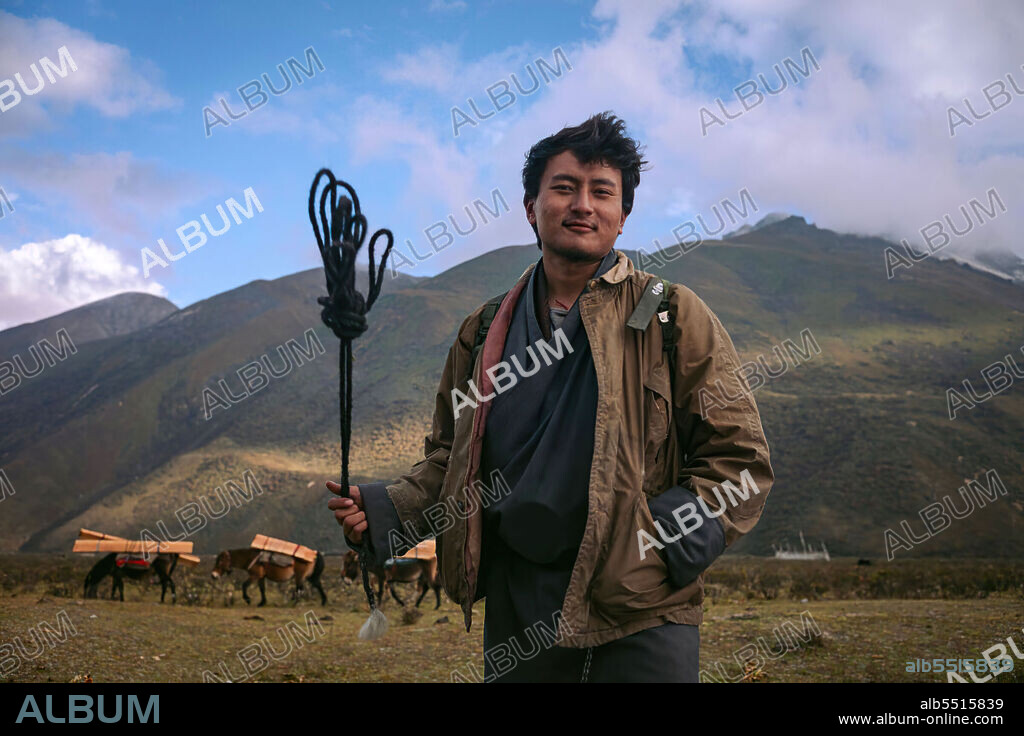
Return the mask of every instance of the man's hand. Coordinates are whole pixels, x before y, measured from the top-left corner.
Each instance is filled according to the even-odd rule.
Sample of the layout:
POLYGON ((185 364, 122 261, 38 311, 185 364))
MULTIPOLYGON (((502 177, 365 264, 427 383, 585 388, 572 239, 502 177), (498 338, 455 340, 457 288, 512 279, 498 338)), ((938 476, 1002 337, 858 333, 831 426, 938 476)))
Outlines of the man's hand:
MULTIPOLYGON (((349 498, 336 498, 328 500, 328 508, 332 510, 337 521, 343 527, 346 538, 356 544, 362 544, 362 533, 366 530, 368 525, 363 507, 363 503, 357 486, 350 485, 349 498)), ((326 487, 333 493, 341 495, 341 485, 330 481, 326 481, 326 487)))

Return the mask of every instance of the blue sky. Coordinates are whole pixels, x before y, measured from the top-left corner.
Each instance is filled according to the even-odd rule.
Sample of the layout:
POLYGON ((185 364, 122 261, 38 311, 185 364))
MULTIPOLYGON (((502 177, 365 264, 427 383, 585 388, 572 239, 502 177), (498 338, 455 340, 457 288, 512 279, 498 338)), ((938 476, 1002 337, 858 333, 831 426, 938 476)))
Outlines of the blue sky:
POLYGON ((41 318, 119 291, 140 290, 160 294, 183 306, 258 278, 275 278, 320 264, 305 210, 311 177, 323 165, 356 186, 371 228, 391 227, 414 275, 431 275, 495 247, 534 241, 522 211, 521 165, 530 144, 606 108, 623 117, 654 166, 644 174, 620 247, 654 249, 653 240, 669 245, 673 229, 701 215, 714 226, 713 206, 746 190, 759 207, 748 222, 776 210, 800 213, 820 227, 921 240, 920 228, 995 186, 1010 210, 949 249, 966 255, 988 246, 1024 252, 1019 243, 1023 100, 1010 89, 1010 103, 950 135, 948 108, 989 110, 981 88, 1010 74, 1024 88, 1019 39, 1024 36, 1024 13, 1018 4, 960 5, 848 3, 752 2, 468 2, 362 3, 319 2, 267 3, 0 2, 0 102, 0 186, 13 206, 0 221, 0 328, 41 318), (205 214, 218 225, 217 207, 251 187, 265 210, 143 278, 141 251, 163 238, 171 252, 182 251, 175 229, 205 214), (325 67, 230 125, 204 130, 203 107, 244 109, 237 88, 265 73, 280 85, 278 66, 293 57, 305 65, 310 47, 325 67), (450 216, 468 230, 467 206, 480 199, 493 210, 495 191, 510 208, 422 263, 410 254, 432 252, 424 229, 450 216), (734 89, 762 72, 774 85, 773 67, 788 57, 799 64, 806 47, 820 67, 793 79, 787 89, 744 112, 734 89), (31 66, 45 56, 56 61, 64 45, 78 68, 11 106, 15 73, 32 83, 31 66), (559 70, 500 112, 487 97, 487 87, 542 75, 538 59, 559 70), (453 132, 452 107, 472 115, 468 97, 487 118, 453 132), (718 114, 717 98, 738 118, 702 128, 701 107, 718 114))

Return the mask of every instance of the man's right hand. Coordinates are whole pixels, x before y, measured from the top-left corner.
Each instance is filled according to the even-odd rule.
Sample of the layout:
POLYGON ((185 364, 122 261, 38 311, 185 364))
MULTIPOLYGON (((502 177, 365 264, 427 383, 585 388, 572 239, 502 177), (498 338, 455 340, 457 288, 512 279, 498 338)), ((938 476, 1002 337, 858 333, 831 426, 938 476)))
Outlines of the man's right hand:
MULTIPOLYGON (((337 521, 343 527, 346 538, 355 544, 362 544, 362 535, 368 526, 361 496, 357 486, 350 485, 349 498, 342 497, 330 499, 327 507, 332 510, 337 521)), ((341 496, 341 485, 330 481, 326 481, 326 486, 331 492, 341 496)))

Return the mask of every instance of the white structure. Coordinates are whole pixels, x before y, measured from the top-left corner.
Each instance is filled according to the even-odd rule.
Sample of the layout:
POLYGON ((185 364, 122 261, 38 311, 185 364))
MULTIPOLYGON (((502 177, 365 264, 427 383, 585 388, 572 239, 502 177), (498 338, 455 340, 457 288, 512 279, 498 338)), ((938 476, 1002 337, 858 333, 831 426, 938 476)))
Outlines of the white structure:
POLYGON ((777 548, 773 543, 772 547, 775 553, 774 557, 778 559, 799 560, 821 560, 830 561, 830 557, 824 542, 821 543, 821 550, 816 550, 808 547, 805 541, 801 530, 799 534, 802 550, 790 550, 787 544, 777 548))

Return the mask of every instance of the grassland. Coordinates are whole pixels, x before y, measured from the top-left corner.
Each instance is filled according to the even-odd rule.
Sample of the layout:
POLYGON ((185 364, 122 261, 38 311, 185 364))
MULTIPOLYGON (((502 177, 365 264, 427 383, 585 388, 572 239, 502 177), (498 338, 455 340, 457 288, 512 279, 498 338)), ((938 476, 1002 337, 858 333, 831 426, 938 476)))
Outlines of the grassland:
MULTIPOLYGON (((244 675, 237 652, 267 637, 280 648, 277 632, 292 622, 306 629, 305 614, 312 610, 324 631, 246 680, 282 682, 449 682, 454 670, 483 669, 482 625, 484 601, 475 606, 473 631, 465 632, 460 609, 445 597, 436 612, 429 593, 417 615, 403 616, 391 599, 384 605, 391 627, 383 639, 362 643, 355 636, 368 611, 360 588, 341 583, 338 558, 328 558, 324 581, 329 600, 325 608, 307 597, 293 604, 286 589, 269 583, 267 607, 246 606, 240 595, 241 572, 228 582, 209 579, 210 558, 193 570, 177 570, 178 604, 159 604, 159 585, 126 583, 125 602, 81 598, 81 580, 93 560, 56 555, 8 555, 0 557, 0 648, 19 637, 30 654, 37 648, 29 632, 44 620, 56 627, 57 615, 64 610, 77 632, 9 671, 12 663, 0 661, 1 681, 66 682, 88 675, 94 682, 159 682, 202 681, 204 670, 221 677, 221 663, 230 674, 244 675)), ((1024 647, 1024 563, 1005 561, 969 560, 900 560, 860 566, 851 558, 809 564, 729 555, 717 561, 707 575, 700 668, 715 679, 737 679, 746 656, 734 654, 743 647, 756 646, 759 637, 778 650, 776 632, 797 629, 808 636, 775 660, 760 654, 761 665, 747 668, 746 682, 945 682, 944 674, 905 672, 905 663, 912 659, 979 658, 985 649, 1009 637, 1024 647), (803 626, 811 618, 819 634, 803 626)), ((1022 682, 1024 661, 1017 661, 1014 672, 998 675, 998 681, 1022 682)), ((104 597, 109 593, 108 580, 100 587, 104 597)))

